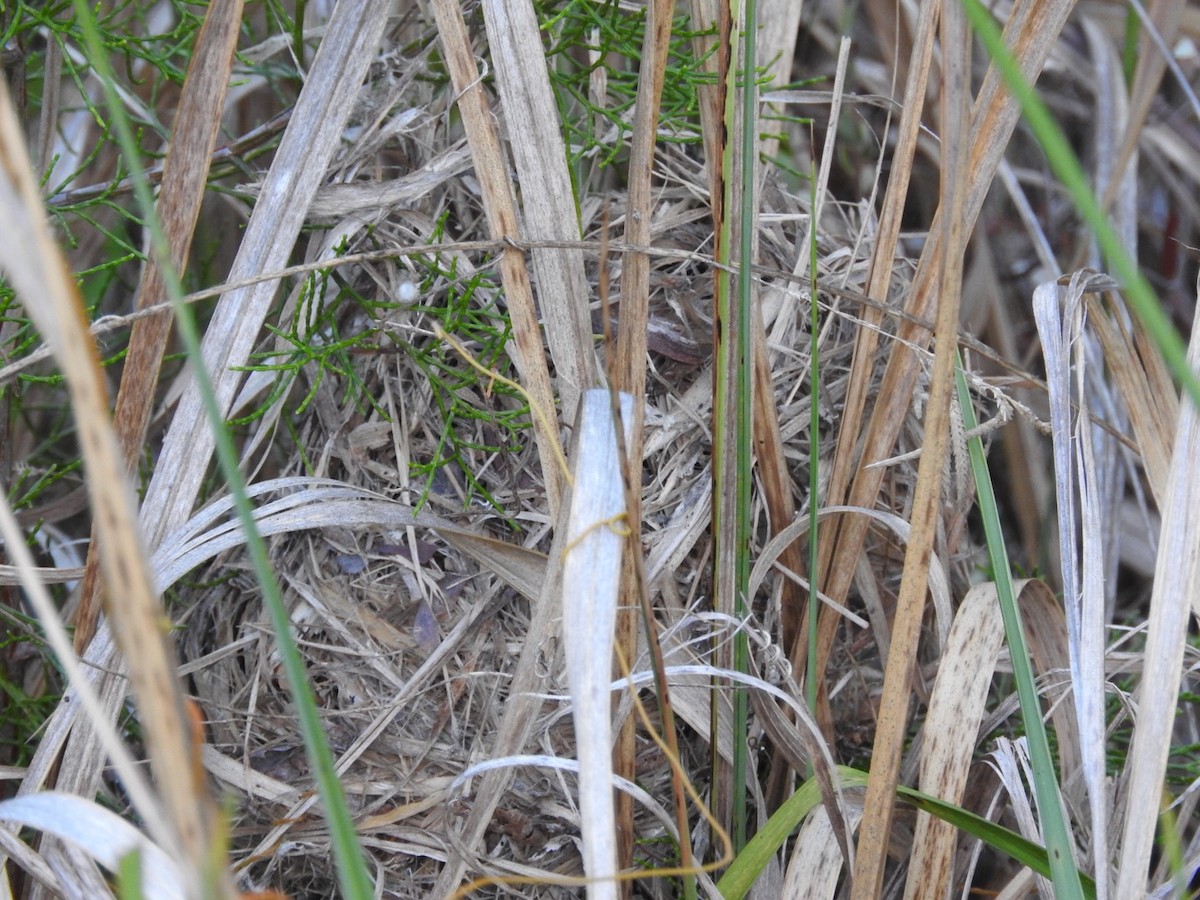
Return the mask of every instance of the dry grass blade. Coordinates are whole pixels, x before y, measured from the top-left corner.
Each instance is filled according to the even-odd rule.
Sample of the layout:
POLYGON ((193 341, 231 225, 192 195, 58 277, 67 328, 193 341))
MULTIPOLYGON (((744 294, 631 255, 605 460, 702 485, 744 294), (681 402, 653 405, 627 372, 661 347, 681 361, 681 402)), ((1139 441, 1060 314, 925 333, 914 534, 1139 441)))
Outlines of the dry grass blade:
MULTIPOLYGON (((1140 896, 1144 891, 1160 806, 1153 799, 1160 798, 1178 700, 1188 620, 1192 612, 1200 613, 1200 474, 1195 463, 1200 450, 1200 418, 1194 404, 1183 402, 1174 440, 1160 537, 1142 679, 1138 695, 1137 726, 1127 766, 1127 802, 1115 897, 1140 896)), ((1200 328, 1194 324, 1187 360, 1194 371, 1200 363, 1200 328)))
POLYGON ((607 390, 594 389, 583 394, 580 405, 579 452, 574 474, 566 556, 563 565, 563 635, 568 681, 572 699, 579 770, 579 803, 583 823, 582 852, 589 898, 617 898, 618 892, 617 822, 612 789, 612 697, 609 689, 623 550, 629 526, 617 439, 628 442, 633 413, 633 397, 621 394, 621 418, 627 434, 618 436, 607 390))
POLYGON ((944 250, 938 277, 937 343, 926 415, 923 447, 911 517, 912 528, 906 554, 884 684, 863 820, 860 824, 858 852, 852 896, 858 900, 880 896, 891 826, 895 791, 907 727, 912 675, 926 596, 930 559, 939 520, 943 473, 948 446, 961 291, 963 258, 969 233, 964 224, 967 140, 970 39, 964 13, 955 3, 944 6, 941 17, 943 125, 939 206, 944 250))
MULTIPOLYGON (((921 122, 936 31, 938 0, 922 0, 904 94, 897 146, 892 155, 892 174, 884 198, 866 291, 867 296, 884 298, 889 295, 895 258, 921 122)), ((857 462, 860 427, 867 408, 867 396, 874 377, 875 355, 879 340, 878 326, 883 316, 882 308, 868 306, 863 309, 864 327, 857 329, 855 348, 826 501, 835 504, 843 502, 857 462)), ((821 542, 821 563, 823 571, 829 564, 837 532, 826 532, 821 542)), ((796 642, 793 646, 791 657, 794 665, 802 664, 807 647, 796 642)))
MULTIPOLYGON (((924 726, 921 760, 920 791, 956 804, 961 804, 981 722, 985 714, 989 688, 1003 640, 1003 623, 994 584, 983 584, 972 588, 959 606, 944 655, 941 659, 924 726)), ((952 881, 954 852, 959 831, 950 824, 920 812, 913 841, 913 854, 905 889, 905 898, 944 896, 952 881)))
MULTIPOLYGON (((550 86, 540 32, 530 0, 485 0, 483 6, 492 60, 495 67, 505 121, 510 135, 517 177, 522 190, 525 237, 532 240, 569 241, 581 238, 557 107, 550 86)), ((580 392, 599 384, 588 307, 588 289, 579 249, 536 249, 532 254, 550 356, 555 366, 563 420, 573 422, 580 392)))
MULTIPOLYGON (((904 319, 876 395, 887 400, 875 406, 867 426, 858 470, 849 493, 849 506, 873 507, 885 473, 869 464, 889 456, 904 421, 923 362, 908 346, 925 347, 930 337, 928 329, 915 323, 927 319, 938 292, 936 283, 946 249, 943 244, 942 210, 935 214, 910 293, 906 299, 904 319)), ((1019 105, 1003 88, 1002 78, 995 66, 990 66, 972 110, 968 158, 966 168, 967 188, 963 203, 961 228, 968 235, 974 227, 1020 113, 1019 105)), ((1074 3, 1069 0, 1027 1, 1014 6, 1004 37, 1028 82, 1035 81, 1074 3)), ((867 523, 851 518, 839 529, 829 565, 824 570, 830 574, 825 590, 837 603, 845 601, 866 536, 867 523)), ((827 612, 821 627, 819 652, 824 660, 832 642, 837 621, 827 612)), ((843 432, 838 444, 856 444, 855 438, 843 432)))
MULTIPOLYGON (((788 468, 779 422, 779 413, 774 401, 774 382, 771 374, 767 342, 760 318, 756 316, 753 353, 754 377, 754 427, 757 470, 762 481, 764 501, 767 505, 772 531, 776 534, 793 522, 796 512, 792 491, 792 480, 788 468)), ((801 630, 804 594, 793 581, 789 580, 784 583, 781 599, 783 640, 786 646, 801 630)), ((799 573, 805 570, 804 557, 801 545, 792 542, 781 550, 783 564, 792 571, 799 573)))
MULTIPOLYGON (((649 4, 651 14, 643 48, 643 67, 640 76, 628 174, 629 184, 624 237, 627 244, 647 247, 652 241, 651 225, 653 216, 652 179, 660 106, 671 28, 672 3, 655 0, 649 4)), ((620 315, 616 351, 617 389, 628 392, 635 398, 634 441, 630 453, 631 459, 640 460, 643 441, 642 434, 645 412, 646 359, 649 310, 649 258, 645 253, 626 253, 623 258, 619 297, 620 315)))
MULTIPOLYGON (((90 340, 77 288, 49 234, 6 87, 0 91, 0 150, 3 154, 4 176, 0 181, 0 206, 15 238, 3 245, 3 266, 25 299, 25 307, 54 351, 66 376, 87 468, 90 500, 102 541, 103 565, 113 626, 130 665, 130 675, 155 772, 173 828, 171 851, 186 868, 187 880, 198 889, 203 884, 216 891, 222 879, 211 867, 223 864, 212 846, 216 813, 201 773, 191 762, 198 757, 178 680, 174 650, 163 628, 163 611, 149 572, 132 490, 109 416, 107 398, 95 343, 90 340)), ((88 776, 97 777, 98 767, 91 768, 88 776)))
MULTIPOLYGON (((1178 417, 1179 401, 1169 373, 1160 353, 1147 339, 1141 323, 1126 314, 1122 305, 1108 308, 1098 303, 1088 303, 1088 320, 1100 343, 1112 379, 1125 404, 1151 493, 1160 509, 1166 506, 1173 434, 1172 429, 1178 417)), ((1115 303, 1119 302, 1115 295, 1110 295, 1115 303)))
MULTIPOLYGON (((384 0, 368 0, 362 5, 338 4, 261 191, 228 279, 236 282, 285 266, 316 191, 323 179, 329 161, 342 142, 342 132, 386 21, 384 0)), ((214 439, 195 384, 185 391, 166 436, 158 465, 145 494, 142 515, 152 547, 167 532, 187 520, 213 453, 214 439)), ((220 408, 227 411, 245 374, 234 369, 245 364, 278 288, 274 280, 223 295, 204 336, 204 355, 220 408)))
POLYGON ((1106 753, 1104 695, 1105 608, 1106 602, 1104 560, 1113 554, 1104 552, 1100 494, 1105 485, 1097 467, 1095 445, 1106 439, 1104 434, 1091 426, 1091 393, 1095 393, 1096 371, 1086 363, 1091 339, 1084 331, 1084 296, 1101 277, 1076 273, 1066 291, 1056 284, 1041 285, 1035 290, 1034 310, 1046 364, 1053 432, 1061 564, 1075 708, 1081 737, 1085 779, 1092 816, 1097 885, 1101 897, 1106 896, 1108 876, 1108 805, 1105 786, 1106 753))
MULTIPOLYGON (((743 156, 743 130, 753 131, 757 104, 744 103, 736 81, 745 61, 746 5, 720 4, 717 53, 722 103, 720 155, 705 161, 719 175, 713 179, 721 196, 720 204, 713 199, 714 255, 723 267, 715 271, 712 325, 713 367, 712 461, 713 611, 730 619, 743 616, 748 598, 742 592, 741 576, 748 561, 748 540, 743 543, 749 512, 749 439, 752 416, 753 360, 751 319, 759 315, 755 288, 743 277, 753 258, 746 258, 746 232, 754 232, 758 208, 746 202, 746 188, 753 188, 756 160, 743 156)), ((728 766, 714 751, 711 795, 715 813, 739 847, 744 841, 745 792, 738 772, 744 761, 745 694, 735 689, 730 718, 724 718, 726 707, 714 701, 713 718, 716 732, 731 731, 735 737, 733 766, 728 766)), ((715 668, 735 671, 742 642, 740 636, 715 646, 715 668)))
MULTIPOLYGON (((937 28, 938 0, 925 0, 921 4, 904 93, 898 143, 893 155, 892 173, 885 196, 866 289, 867 296, 886 298, 890 291, 894 263, 920 129, 937 28)), ((868 394, 875 385, 875 359, 883 310, 869 305, 863 309, 864 327, 857 329, 849 379, 825 502, 833 505, 845 502, 860 461, 871 461, 862 455, 861 426, 868 407, 868 394)), ((867 528, 866 522, 845 522, 821 535, 818 561, 825 591, 838 605, 845 602, 867 528)), ((837 618, 825 610, 819 618, 816 671, 822 672, 837 629, 837 618)), ((789 650, 793 666, 804 667, 808 661, 808 645, 798 632, 789 650)), ((871 507, 881 482, 881 474, 871 476, 873 487, 860 490, 850 504, 871 507)), ((828 703, 825 688, 818 691, 818 718, 828 723, 828 703)))
MULTIPOLYGON (((174 131, 163 168, 158 214, 170 255, 169 265, 175 274, 185 269, 205 190, 211 157, 216 143, 231 65, 241 22, 242 0, 211 4, 197 40, 177 112, 174 131)), ((127 464, 131 470, 144 443, 161 365, 171 327, 171 317, 166 311, 134 323, 113 415, 115 428, 127 464)), ((82 650, 92 638, 99 610, 98 549, 94 527, 76 620, 75 649, 82 650)), ((158 261, 152 257, 144 269, 137 303, 139 311, 154 307, 167 300, 166 282, 158 261)))
MULTIPOLYGON (((517 213, 506 161, 487 98, 480 80, 460 6, 453 0, 434 0, 432 6, 470 147, 492 237, 502 239, 519 238, 517 213)), ((538 323, 538 315, 524 255, 514 247, 505 247, 498 265, 513 321, 514 360, 532 403, 545 410, 555 409, 554 396, 538 323)), ((556 517, 564 486, 553 448, 558 444, 558 433, 548 433, 536 418, 534 429, 540 457, 549 513, 556 517)))
MULTIPOLYGON (((628 171, 628 192, 625 214, 625 242, 637 246, 651 245, 654 208, 652 186, 659 117, 675 5, 673 0, 650 0, 645 32, 628 171)), ((644 253, 624 254, 620 283, 620 312, 615 360, 610 360, 611 388, 628 393, 634 400, 633 408, 625 420, 630 432, 627 457, 634 471, 640 471, 644 455, 646 404, 646 374, 650 289, 650 258, 644 253)), ((627 557, 624 564, 622 583, 625 610, 618 617, 616 642, 624 659, 635 658, 639 615, 636 610, 641 591, 634 559, 627 557)), ((621 725, 614 753, 614 766, 618 775, 632 779, 636 772, 635 720, 629 716, 621 725)), ((632 863, 634 834, 632 797, 622 794, 617 797, 620 841, 619 860, 623 868, 632 863)), ((635 534, 632 543, 641 549, 641 491, 636 489, 631 492, 628 520, 635 534)), ((630 475, 631 484, 638 485, 639 480, 630 475)))

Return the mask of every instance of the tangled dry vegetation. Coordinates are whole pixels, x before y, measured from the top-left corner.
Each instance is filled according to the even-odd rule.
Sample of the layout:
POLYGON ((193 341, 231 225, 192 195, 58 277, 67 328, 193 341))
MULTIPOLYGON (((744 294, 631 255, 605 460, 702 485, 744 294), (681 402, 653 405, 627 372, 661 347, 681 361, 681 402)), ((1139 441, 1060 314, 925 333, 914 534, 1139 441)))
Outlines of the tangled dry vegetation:
MULTIPOLYGON (((1078 866, 1105 896, 1188 894, 1200 861, 1195 555, 1197 535, 1188 454, 1195 427, 1161 356, 1110 280, 1071 274, 1107 266, 1009 97, 984 78, 988 60, 923 45, 934 2, 760 3, 760 177, 753 202, 756 396, 748 610, 714 599, 714 374, 717 141, 714 35, 679 17, 668 45, 660 112, 654 116, 643 3, 359 3, 309 5, 303 30, 279 27, 283 10, 212 5, 207 42, 168 50, 159 35, 195 35, 194 13, 168 3, 122 6, 102 27, 142 41, 133 57, 108 44, 134 127, 150 165, 167 244, 203 324, 205 353, 369 872, 378 897, 446 897, 474 878, 473 896, 578 896, 591 839, 571 761, 581 757, 566 659, 583 651, 562 633, 561 606, 582 600, 562 583, 569 504, 590 486, 566 475, 588 449, 577 437, 586 390, 610 383, 636 393, 628 412, 638 513, 629 547, 642 555, 679 738, 674 753, 653 737, 665 728, 631 570, 624 572, 620 626, 645 720, 625 689, 612 692, 617 770, 635 784, 614 852, 642 878, 587 889, 671 898, 693 888, 682 874, 671 754, 716 818, 687 803, 687 841, 698 864, 722 857, 729 777, 732 736, 714 737, 710 698, 734 696, 714 671, 738 631, 750 638, 749 672, 804 709, 810 626, 818 673, 810 736, 777 701, 755 693, 747 730, 750 834, 832 761, 880 775, 893 754, 899 780, 1043 842, 968 446, 985 443, 1022 606, 1078 866), (961 285, 957 326, 975 410, 941 399, 934 378, 946 269, 961 285), (976 107, 958 118, 938 73, 965 62, 976 107), (820 512, 818 621, 808 622, 808 520, 820 512), (1150 848, 1161 791, 1172 839, 1150 848), (1038 324, 1034 289, 1062 278, 1038 324), (1067 336, 1060 359, 1042 356, 1049 332, 1067 336)), ((44 568, 31 569, 6 537, 5 606, 3 733, 10 796, 73 794, 122 812, 164 853, 165 882, 323 898, 339 893, 331 840, 280 645, 193 380, 167 341, 164 279, 140 261, 144 226, 83 39, 62 9, 31 25, 20 8, 1 13, 7 86, 24 134, 6 125, 4 292, 0 467, 17 522, 44 568), (69 665, 46 648, 30 577, 54 588, 99 704, 81 715, 69 665), (102 369, 39 292, 78 302, 38 230, 44 206, 85 302, 102 369), (152 762, 157 789, 103 737, 152 762), (100 549, 108 602, 92 637, 100 549), (227 849, 230 876, 211 869, 212 847, 227 849), (116 443, 99 383, 116 396, 116 443), (133 469, 140 513, 120 485, 133 469), (152 603, 164 591, 170 641, 152 603), (171 698, 171 666, 192 706, 171 698)), ((1161 2, 1122 57, 1134 14, 1119 2, 995 4, 1019 57, 1103 194, 1112 220, 1179 329, 1188 334, 1195 302, 1200 122, 1194 96, 1200 16, 1184 3, 1161 2)), ((755 896, 934 896, 1050 890, 1026 864, 905 804, 893 809, 848 776, 763 859, 755 896)), ((28 844, 3 831, 8 895, 108 897, 112 880, 86 854, 48 837, 28 844)), ((718 897, 718 872, 694 875, 700 894, 718 897)), ((5 820, 61 832, 25 811, 5 820)))

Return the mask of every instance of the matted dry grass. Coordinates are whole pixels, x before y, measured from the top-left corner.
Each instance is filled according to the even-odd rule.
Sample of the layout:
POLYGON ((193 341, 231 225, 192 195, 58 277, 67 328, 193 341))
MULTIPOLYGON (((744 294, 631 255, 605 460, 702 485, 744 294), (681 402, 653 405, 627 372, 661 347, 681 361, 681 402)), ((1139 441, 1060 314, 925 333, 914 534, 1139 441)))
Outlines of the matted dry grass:
MULTIPOLYGON (((207 198, 196 232, 221 286, 204 294, 208 352, 229 417, 250 417, 234 429, 256 511, 380 897, 444 896, 473 876, 525 876, 520 888, 481 887, 474 896, 575 896, 584 890, 537 883, 540 875, 582 875, 576 778, 547 761, 576 758, 551 548, 568 486, 551 449, 560 438, 573 461, 571 434, 581 390, 601 384, 613 342, 602 341, 605 287, 619 335, 622 316, 645 317, 644 391, 638 399, 641 544, 667 665, 702 665, 737 624, 712 613, 713 224, 702 122, 675 117, 658 135, 648 199, 628 194, 626 169, 597 161, 627 139, 601 118, 568 173, 558 113, 583 116, 578 102, 538 92, 542 45, 502 18, 507 4, 403 6, 384 25, 379 1, 313 32, 327 65, 307 59, 308 82, 272 158, 245 157, 207 198), (437 335, 441 327, 529 394, 481 377, 437 335), (278 375, 240 368, 301 350, 311 356, 277 394, 278 375), (485 772, 472 767, 520 753, 521 766, 485 772), (644 282, 645 309, 621 293, 644 282), (558 428, 529 413, 529 398, 558 428)), ((938 134, 946 133, 935 103, 902 120, 910 48, 922 22, 916 4, 813 4, 795 31, 781 2, 762 11, 792 78, 828 77, 799 91, 763 85, 782 143, 764 146, 803 172, 815 156, 824 174, 816 218, 806 184, 768 163, 758 198, 756 280, 778 431, 782 489, 756 481, 751 554, 756 566, 750 631, 757 665, 798 701, 804 653, 791 645, 808 576, 773 536, 802 537, 811 465, 820 460, 821 508, 852 506, 872 513, 823 513, 820 728, 836 761, 870 769, 929 403, 939 241, 938 134), (808 232, 814 225, 820 287, 819 388, 810 383, 808 232), (830 91, 842 29, 853 39, 841 90, 830 91), (811 403, 818 403, 820 435, 809 433, 811 403)), ((141 510, 152 579, 167 593, 183 687, 204 715, 200 760, 216 793, 231 798, 230 855, 238 888, 320 898, 337 893, 330 848, 278 652, 186 373, 169 366, 160 382, 155 358, 141 510)), ((1052 589, 1060 585, 1047 393, 1030 304, 1034 286, 1093 262, 1093 251, 1033 144, 1000 100, 969 134, 958 216, 975 227, 964 261, 961 332, 1016 568, 1045 575, 1022 595, 1045 698, 1052 702, 1065 795, 1086 871, 1096 848, 1070 700, 1066 623, 1052 589)), ((930 603, 922 618, 899 778, 910 785, 970 765, 963 805, 1025 833, 1031 828, 1013 691, 987 581, 960 412, 953 409, 934 525, 930 603)), ((1197 117, 1172 81, 1141 75, 1149 93, 1129 118, 1096 114, 1121 107, 1119 4, 1083 3, 1062 30, 1030 24, 1024 61, 1046 57, 1041 88, 1081 153, 1103 173, 1128 133, 1138 140, 1137 174, 1114 218, 1139 240, 1141 262, 1181 326, 1191 325, 1196 234, 1197 117)), ((1115 307, 1095 310, 1115 391, 1098 376, 1090 409, 1114 466, 1104 471, 1103 679, 1111 680, 1110 748, 1127 740, 1155 562, 1153 553, 1177 413, 1161 362, 1115 307)), ((963 837, 939 858, 928 822, 898 811, 882 896, 931 896, 936 888, 1022 891, 1033 875, 963 837)), ((88 718, 67 716, 64 705, 18 779, 142 809, 108 776, 88 718)), ((670 772, 661 749, 640 727, 634 739, 635 864, 650 871, 676 863, 670 772)), ((760 896, 849 896, 834 834, 814 818, 767 869, 760 896)), ((805 753, 761 705, 753 719, 755 826, 786 796, 789 766, 805 753)), ((709 680, 692 673, 672 682, 684 768, 703 795, 710 787, 709 680)), ((216 115, 232 139, 266 126, 295 98, 254 74, 216 115)), ((47 869, 26 858, 28 896, 107 890, 94 864, 46 844, 47 869)), ((88 534, 75 477, 20 514, 78 539, 88 534)), ((1176 793, 1185 874, 1200 861, 1195 762, 1182 755, 1176 793)), ((1195 85, 1199 21, 1183 3, 1158 10, 1185 76, 1195 85)), ((116 649, 104 628, 87 653, 116 722, 125 690, 116 649)), ((9 424, 4 476, 39 465, 37 415, 9 424)), ((94 328, 107 348, 125 343, 129 304, 115 288, 100 297, 94 328)), ((1116 868, 1129 801, 1119 763, 1109 784, 1111 864, 1116 868)), ((9 653, 9 679, 47 690, 41 657, 9 653)), ((71 269, 86 269, 105 248, 78 218, 71 269)), ((1195 703, 1181 702, 1174 744, 1200 743, 1195 703)), ((26 350, 0 368, 0 384, 47 367, 26 350)), ((696 856, 719 856, 719 840, 692 808, 696 856)), ((632 885, 635 896, 676 897, 678 879, 649 877, 632 885)), ((106 148, 68 189, 107 180, 114 161, 106 148)), ((287 48, 267 42, 240 48, 240 66, 287 48)), ((1192 640, 1183 652, 1184 691, 1200 662, 1192 640)), ((857 822, 864 794, 846 791, 844 813, 857 822)), ((83 125, 60 140, 85 146, 98 139, 83 125)), ((1149 883, 1170 886, 1170 870, 1156 857, 1149 883)), ((50 581, 81 575, 58 556, 50 581)), ((596 75, 591 104, 614 101, 596 75)), ((174 89, 156 95, 167 119, 174 89)), ((644 638, 634 672, 648 669, 644 638)), ((15 325, 0 331, 8 355, 15 325)))

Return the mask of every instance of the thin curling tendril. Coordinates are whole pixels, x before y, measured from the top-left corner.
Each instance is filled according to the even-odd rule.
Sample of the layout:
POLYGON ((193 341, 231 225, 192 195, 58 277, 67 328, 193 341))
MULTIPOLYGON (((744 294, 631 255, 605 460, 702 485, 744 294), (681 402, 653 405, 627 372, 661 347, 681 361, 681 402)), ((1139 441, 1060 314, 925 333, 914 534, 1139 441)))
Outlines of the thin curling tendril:
POLYGON ((554 456, 569 486, 574 488, 574 481, 553 422, 520 384, 482 365, 474 357, 458 340, 446 332, 439 323, 434 323, 434 330, 437 337, 448 344, 473 368, 488 379, 490 384, 498 382, 516 391, 528 404, 532 414, 549 439, 554 456))

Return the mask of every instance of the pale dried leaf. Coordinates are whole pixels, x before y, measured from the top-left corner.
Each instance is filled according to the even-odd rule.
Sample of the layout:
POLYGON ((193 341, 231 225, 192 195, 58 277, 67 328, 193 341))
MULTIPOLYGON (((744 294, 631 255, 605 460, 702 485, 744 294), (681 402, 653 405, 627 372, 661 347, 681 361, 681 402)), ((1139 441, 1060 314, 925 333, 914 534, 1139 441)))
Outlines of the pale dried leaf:
POLYGON ((135 851, 140 857, 143 896, 168 900, 192 895, 181 872, 169 855, 115 813, 90 800, 60 792, 41 792, 0 802, 0 819, 51 834, 76 844, 107 869, 115 872, 122 857, 135 851))
MULTIPOLYGON (((1185 401, 1181 405, 1174 444, 1151 600, 1143 676, 1138 695, 1137 725, 1127 767, 1129 800, 1118 868, 1117 897, 1140 895, 1146 888, 1144 873, 1148 870, 1159 812, 1157 803, 1145 802, 1144 798, 1160 796, 1176 713, 1188 619, 1193 612, 1200 616, 1200 474, 1195 463, 1200 450, 1200 425, 1194 405, 1185 401)), ((1194 370, 1200 362, 1200 327, 1193 326, 1187 362, 1194 370)))
MULTIPOLYGON (((246 230, 228 280, 239 281, 279 269, 287 263, 309 207, 335 151, 342 145, 342 132, 387 20, 384 0, 370 0, 360 5, 339 4, 334 11, 324 38, 299 97, 246 230)), ((196 387, 191 383, 181 398, 143 502, 142 519, 152 546, 156 547, 163 536, 185 521, 193 508, 214 447, 214 439, 196 387)), ((245 366, 277 290, 277 281, 266 281, 223 295, 204 335, 203 353, 221 411, 226 412, 245 374, 234 367, 245 366)))
MULTIPOLYGON (((837 895, 836 891, 845 861, 825 806, 817 806, 806 819, 797 836, 786 872, 782 896, 796 900, 829 900, 837 895)), ((856 828, 863 812, 859 802, 850 809, 850 827, 856 828)))
MULTIPOLYGON (((522 198, 524 238, 535 241, 579 241, 580 232, 558 110, 551 87, 538 24, 530 0, 484 0, 484 15, 492 58, 522 198)), ((548 348, 554 363, 563 420, 574 421, 580 392, 599 384, 588 307, 589 294, 580 249, 542 248, 531 251, 541 309, 545 322, 548 348)))
MULTIPOLYGON (((924 725, 919 790, 960 806, 1004 633, 996 587, 990 582, 973 587, 959 606, 938 670, 924 725)), ((944 897, 952 884, 954 852, 959 830, 921 810, 918 814, 905 897, 944 897)), ((1019 598, 1022 586, 1014 587, 1019 598)))
POLYGON ((614 634, 621 575, 621 557, 626 540, 625 491, 617 440, 624 440, 628 447, 633 419, 633 397, 627 394, 619 395, 625 434, 619 436, 608 391, 595 389, 582 394, 578 431, 579 454, 575 462, 566 556, 563 566, 562 623, 567 674, 572 698, 579 765, 579 801, 583 824, 583 856, 586 875, 600 880, 587 884, 588 898, 616 898, 618 885, 611 878, 617 871, 616 823, 612 789, 612 699, 607 686, 612 667, 614 634))

